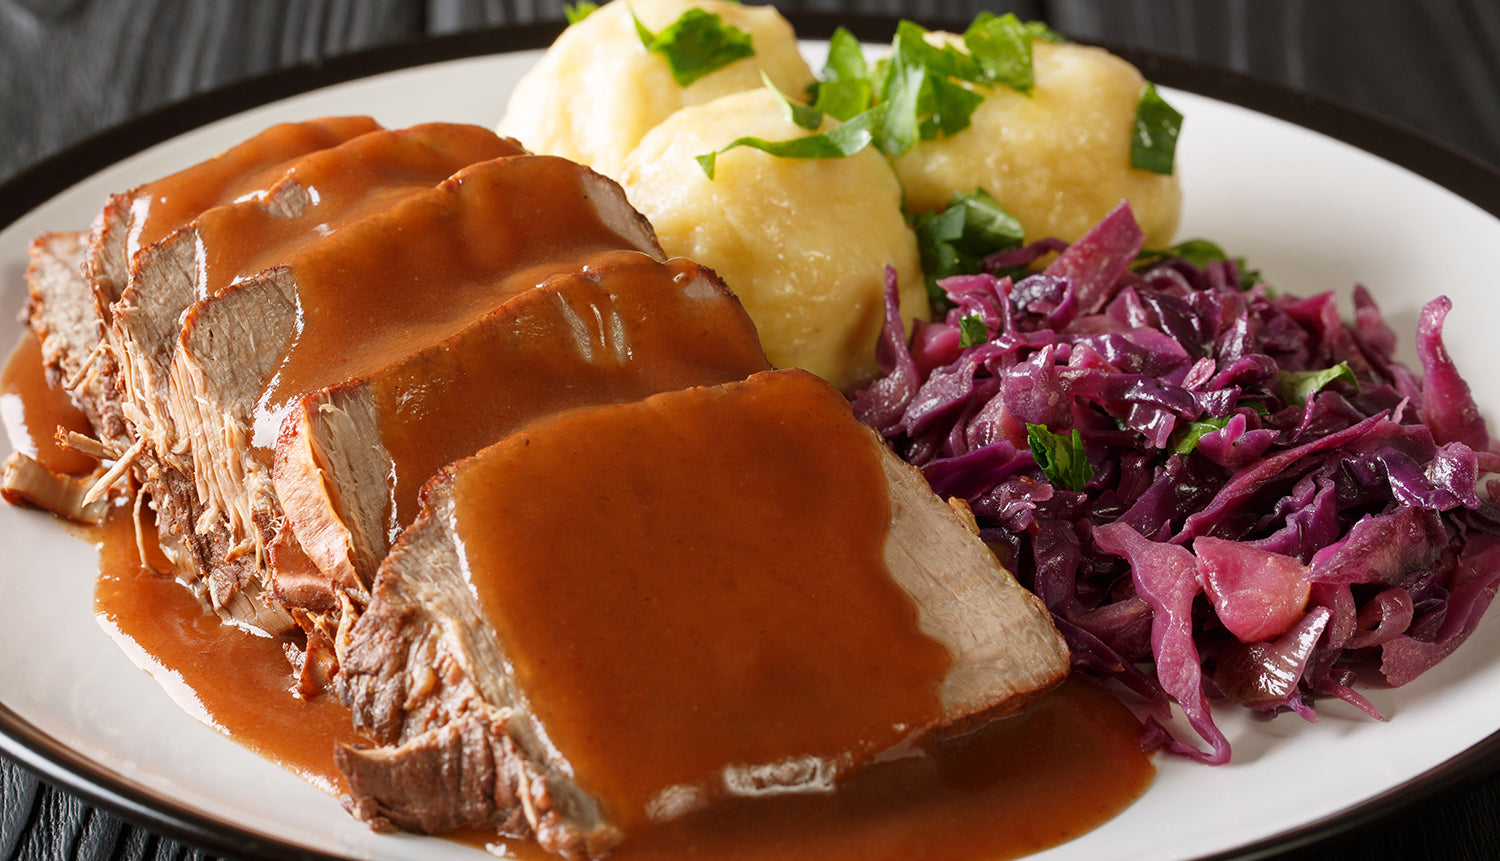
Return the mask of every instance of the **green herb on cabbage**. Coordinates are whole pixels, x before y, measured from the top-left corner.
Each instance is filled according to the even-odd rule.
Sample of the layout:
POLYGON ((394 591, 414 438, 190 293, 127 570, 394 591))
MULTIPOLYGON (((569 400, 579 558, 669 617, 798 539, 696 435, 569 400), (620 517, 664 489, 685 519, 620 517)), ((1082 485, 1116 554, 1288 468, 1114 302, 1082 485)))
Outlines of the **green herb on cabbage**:
POLYGON ((1027 423, 1027 442, 1033 458, 1048 480, 1055 486, 1062 487, 1075 492, 1083 491, 1094 473, 1087 460, 1080 431, 1074 427, 1067 436, 1052 432, 1045 425, 1027 423))
POLYGON ((1231 257, 1218 245, 1210 240, 1198 238, 1186 240, 1168 248, 1156 250, 1147 249, 1140 252, 1131 266, 1132 271, 1141 272, 1172 258, 1178 258, 1199 269, 1215 264, 1233 262, 1238 272, 1240 289, 1247 290, 1263 282, 1263 276, 1260 271, 1249 267, 1245 259, 1239 256, 1231 257))
POLYGON ((966 349, 988 341, 990 337, 989 329, 978 315, 970 315, 961 318, 959 322, 960 334, 960 347, 966 349))
POLYGON ((1352 369, 1346 361, 1342 361, 1337 364, 1325 369, 1305 371, 1279 371, 1277 375, 1278 390, 1283 401, 1290 405, 1305 404, 1307 400, 1336 382, 1342 381, 1354 386, 1358 392, 1358 382, 1352 369))
POLYGON ((1178 427, 1171 436, 1168 447, 1169 451, 1175 454, 1185 455, 1191 453, 1197 446, 1198 442, 1205 434, 1224 429, 1229 422, 1229 417, 1211 417, 1194 421, 1178 427))

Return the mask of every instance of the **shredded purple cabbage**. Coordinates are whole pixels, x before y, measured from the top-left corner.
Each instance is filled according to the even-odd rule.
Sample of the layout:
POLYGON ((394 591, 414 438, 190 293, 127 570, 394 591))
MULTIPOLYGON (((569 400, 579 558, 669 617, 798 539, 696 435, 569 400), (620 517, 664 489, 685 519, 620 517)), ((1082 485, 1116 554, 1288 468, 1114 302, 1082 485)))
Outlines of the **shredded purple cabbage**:
POLYGON ((1122 683, 1167 713, 1175 701, 1204 746, 1149 718, 1145 742, 1215 765, 1229 760, 1229 743, 1213 722, 1209 700, 1227 700, 1265 713, 1293 710, 1311 721, 1316 697, 1336 697, 1381 717, 1351 685, 1367 668, 1392 686, 1406 683, 1451 653, 1473 630, 1500 585, 1500 482, 1481 487, 1481 476, 1500 469, 1500 456, 1441 338, 1449 301, 1440 297, 1423 308, 1417 339, 1420 376, 1395 361, 1395 338, 1366 290, 1355 287, 1353 324, 1342 321, 1332 292, 1303 299, 1279 294, 1263 284, 1245 290, 1233 260, 1196 265, 1175 256, 1132 271, 1144 237, 1124 203, 1071 246, 1051 239, 988 259, 986 272, 940 282, 954 306, 945 320, 919 325, 909 341, 900 322, 894 273, 887 276, 886 325, 878 353, 885 375, 854 396, 855 413, 923 472, 938 494, 968 500, 991 547, 1048 606, 1072 650, 1075 670, 1122 683), (1028 424, 1062 435, 1079 430, 1092 476, 1079 491, 1050 481, 1028 444, 1028 424), (1031 262, 1060 251, 1047 268, 1018 280, 992 273, 1031 262), (990 339, 963 348, 960 320, 982 321, 990 339), (1297 382, 1345 362, 1354 382, 1337 374, 1303 392, 1297 382))

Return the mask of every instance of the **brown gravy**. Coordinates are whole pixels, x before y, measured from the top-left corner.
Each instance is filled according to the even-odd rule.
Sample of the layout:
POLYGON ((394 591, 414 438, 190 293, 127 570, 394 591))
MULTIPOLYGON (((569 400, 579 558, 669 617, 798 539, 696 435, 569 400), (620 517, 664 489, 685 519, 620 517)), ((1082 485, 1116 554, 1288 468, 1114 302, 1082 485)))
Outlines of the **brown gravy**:
POLYGON ((1118 814, 1148 787, 1155 769, 1139 748, 1139 723, 1112 695, 1084 680, 1069 680, 1016 717, 993 723, 969 735, 923 746, 909 757, 881 763, 851 775, 835 793, 731 803, 640 833, 609 857, 623 861, 999 861, 1038 852, 1080 836, 1118 814))
POLYGON ((141 187, 130 195, 131 213, 125 260, 132 260, 139 250, 164 238, 207 209, 245 196, 263 194, 278 177, 276 168, 285 161, 338 144, 380 128, 372 119, 365 117, 331 117, 296 123, 278 124, 210 159, 141 187))
POLYGON ((61 429, 91 436, 92 432, 89 421, 64 390, 49 386, 45 378, 40 342, 34 333, 27 331, 20 339, 0 372, 0 410, 13 450, 27 454, 54 473, 73 475, 87 475, 98 465, 94 459, 58 445, 55 439, 55 430, 61 429))
POLYGON ((454 528, 481 611, 494 629, 531 711, 557 750, 564 752, 575 780, 600 801, 607 819, 628 834, 701 801, 752 791, 752 784, 820 784, 942 721, 941 685, 952 663, 946 648, 920 631, 914 604, 889 575, 883 554, 890 509, 879 453, 838 392, 805 371, 775 371, 721 386, 669 392, 634 404, 573 413, 515 434, 463 464, 453 483, 454 528), (768 776, 787 763, 797 775, 768 776))
POLYGON ((291 243, 304 244, 330 234, 423 189, 430 188, 469 164, 524 152, 518 145, 478 126, 436 123, 399 130, 366 133, 336 146, 315 150, 266 172, 275 183, 248 195, 259 203, 252 206, 216 206, 195 218, 205 275, 198 298, 215 295, 234 281, 280 262, 291 243), (308 200, 298 217, 288 217, 267 203, 294 187, 308 200))
POLYGON ((194 702, 179 704, 216 730, 258 754, 272 760, 329 793, 342 794, 344 781, 333 760, 336 743, 366 743, 353 729, 348 712, 331 692, 309 700, 295 694, 296 681, 281 641, 226 625, 170 574, 170 564, 155 546, 155 528, 148 522, 142 530, 151 564, 142 565, 128 506, 114 509, 103 525, 92 530, 101 547, 99 576, 95 593, 95 614, 109 635, 151 656, 148 672, 170 674, 193 694, 194 702))

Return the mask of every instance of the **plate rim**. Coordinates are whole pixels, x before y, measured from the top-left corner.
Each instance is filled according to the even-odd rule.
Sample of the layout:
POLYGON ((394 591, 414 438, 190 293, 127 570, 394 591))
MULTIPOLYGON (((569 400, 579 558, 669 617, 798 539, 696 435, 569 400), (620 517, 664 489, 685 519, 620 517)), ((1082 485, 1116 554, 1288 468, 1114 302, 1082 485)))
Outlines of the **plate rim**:
MULTIPOLYGON (((202 126, 281 99, 372 76, 462 59, 546 48, 566 26, 562 21, 542 21, 395 42, 245 78, 159 107, 85 137, 28 166, 0 184, 0 229, 6 229, 67 188, 141 151, 202 126)), ((1420 131, 1366 111, 1235 70, 1104 42, 1094 42, 1133 63, 1154 83, 1222 101, 1325 135, 1408 170, 1500 219, 1500 170, 1420 131)), ((184 806, 79 753, 26 720, 0 700, 0 751, 47 783, 136 824, 205 849, 230 855, 339 861, 341 856, 306 848, 184 806)), ((1500 771, 1500 729, 1460 753, 1375 796, 1318 819, 1239 847, 1199 857, 1196 861, 1246 861, 1313 845, 1446 792, 1458 791, 1500 771)), ((826 39, 841 25, 865 42, 885 42, 903 16, 782 11, 803 39, 826 39)), ((962 28, 968 22, 929 16, 909 16, 931 28, 962 28)))

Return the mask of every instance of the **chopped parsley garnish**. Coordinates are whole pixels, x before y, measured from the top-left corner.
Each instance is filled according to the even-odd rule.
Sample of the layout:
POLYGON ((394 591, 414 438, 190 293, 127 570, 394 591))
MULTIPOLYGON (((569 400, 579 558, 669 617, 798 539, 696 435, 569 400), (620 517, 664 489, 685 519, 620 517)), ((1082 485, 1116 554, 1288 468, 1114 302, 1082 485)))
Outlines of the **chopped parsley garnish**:
POLYGON ((1148 82, 1141 93, 1134 122, 1131 151, 1131 167, 1169 176, 1173 171, 1176 145, 1183 119, 1182 115, 1161 98, 1154 85, 1148 82))
POLYGON ((972 115, 984 98, 982 94, 940 77, 928 77, 926 82, 927 90, 922 94, 928 101, 920 106, 919 115, 924 117, 920 126, 920 140, 930 140, 940 135, 949 136, 956 134, 969 126, 972 115))
POLYGON ((823 69, 823 81, 846 81, 869 80, 869 69, 858 40, 849 30, 841 26, 835 30, 830 40, 829 50, 823 69))
POLYGON ((960 348, 967 349, 989 341, 990 336, 988 328, 982 319, 976 315, 967 315, 959 319, 960 339, 960 348))
POLYGON ((992 196, 981 188, 969 194, 957 193, 944 210, 934 213, 919 213, 913 220, 923 270, 927 279, 928 293, 936 313, 952 305, 936 281, 953 275, 980 272, 983 258, 994 252, 1019 246, 1024 240, 1024 231, 1019 221, 1003 209, 992 196))
MULTIPOLYGON (((697 156, 696 160, 710 181, 715 177, 717 155, 738 147, 750 147, 778 157, 806 159, 848 157, 867 147, 872 139, 871 125, 878 122, 880 111, 869 111, 826 132, 782 141, 772 141, 750 136, 738 138, 719 150, 697 156)), ((781 93, 763 73, 764 84, 780 99, 788 120, 802 128, 812 130, 820 127, 824 114, 815 108, 794 102, 781 93)))
POLYGON ((847 157, 864 149, 873 140, 871 125, 878 121, 879 110, 862 114, 839 126, 819 134, 782 141, 770 141, 755 137, 740 137, 717 151, 697 156, 697 161, 707 177, 711 180, 715 177, 717 155, 732 149, 743 146, 761 150, 771 155, 786 158, 810 159, 847 157))
MULTIPOLYGON (((954 45, 935 46, 926 41, 927 30, 905 19, 898 24, 890 57, 872 66, 866 63, 855 36, 841 28, 833 34, 822 80, 813 87, 811 108, 857 127, 846 133, 843 126, 815 136, 780 143, 745 137, 730 146, 752 146, 774 155, 791 158, 834 158, 851 156, 872 142, 890 159, 898 158, 922 140, 958 133, 969 126, 972 114, 984 98, 982 90, 1001 83, 1029 93, 1033 84, 1031 54, 1033 39, 1055 41, 1061 38, 1043 24, 1021 22, 1012 14, 998 16, 983 12, 963 35, 967 52, 954 45)), ((714 153, 697 158, 712 179, 714 153)))
POLYGON ((1282 399, 1288 405, 1306 404, 1307 400, 1337 381, 1347 382, 1358 390, 1358 382, 1352 369, 1347 362, 1341 362, 1327 369, 1308 371, 1279 371, 1277 377, 1278 389, 1282 399))
POLYGON ((846 121, 871 108, 874 94, 869 70, 858 41, 847 29, 839 27, 831 38, 828 56, 823 69, 822 80, 814 85, 813 107, 842 121, 846 121))
POLYGON ((750 35, 736 26, 725 24, 719 15, 695 7, 685 12, 673 23, 659 33, 653 33, 632 13, 638 35, 646 50, 663 56, 676 82, 685 87, 718 69, 740 59, 755 55, 750 35))
POLYGON ((1227 255, 1219 245, 1209 240, 1200 238, 1187 240, 1160 252, 1143 251, 1137 259, 1143 259, 1155 254, 1158 258, 1178 257, 1197 267, 1201 268, 1210 263, 1223 262, 1229 259, 1227 255))
POLYGON ((763 85, 776 95, 782 106, 787 118, 801 129, 816 131, 823 122, 823 112, 817 108, 791 101, 778 89, 763 70, 761 76, 763 85))
MULTIPOLYGON (((870 111, 881 110, 881 122, 876 125, 876 145, 891 159, 897 158, 918 143, 923 123, 920 111, 923 86, 927 79, 927 69, 911 53, 898 50, 886 64, 884 82, 877 95, 877 107, 870 111)), ((898 30, 897 42, 901 41, 898 30)))
POLYGON ((1061 41, 1061 36, 1041 22, 1022 22, 1010 13, 998 16, 988 12, 981 12, 963 35, 964 42, 986 80, 1007 85, 1021 93, 1030 93, 1034 86, 1032 67, 1032 42, 1037 39, 1050 42, 1061 41))
POLYGON ((569 25, 577 24, 599 9, 599 5, 588 0, 580 0, 576 4, 564 4, 564 14, 569 25))
POLYGON ((1087 460, 1079 430, 1075 428, 1066 436, 1051 432, 1045 425, 1027 423, 1027 440, 1032 456, 1048 480, 1055 486, 1078 492, 1083 491, 1095 473, 1087 460))

